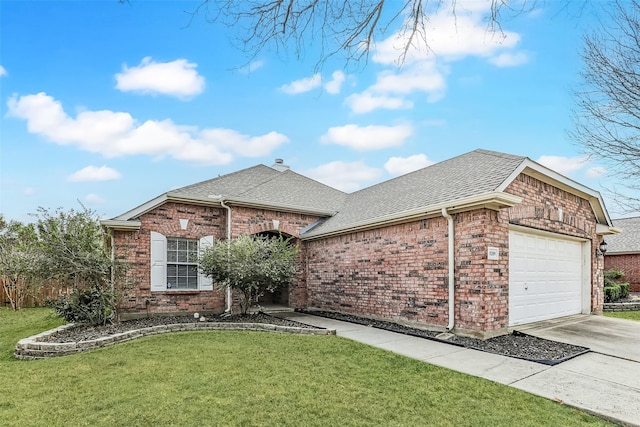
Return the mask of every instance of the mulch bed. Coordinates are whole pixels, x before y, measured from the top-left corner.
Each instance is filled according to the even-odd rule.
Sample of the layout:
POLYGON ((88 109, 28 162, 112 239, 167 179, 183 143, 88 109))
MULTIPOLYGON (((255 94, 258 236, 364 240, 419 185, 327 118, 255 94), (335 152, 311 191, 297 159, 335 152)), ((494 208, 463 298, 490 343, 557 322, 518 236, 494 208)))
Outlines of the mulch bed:
MULTIPOLYGON (((441 333, 407 326, 392 322, 369 319, 357 316, 333 312, 317 311, 301 311, 305 313, 368 326, 445 343, 550 365, 555 365, 587 352, 588 348, 543 339, 517 332, 484 340, 456 335, 448 339, 437 338, 441 333)), ((65 329, 41 339, 43 341, 60 343, 86 341, 132 330, 167 324, 192 323, 201 321, 191 316, 154 316, 145 318, 130 320, 117 323, 98 326, 79 325, 71 328, 65 329)), ((206 322, 263 323, 285 326, 319 329, 313 326, 290 320, 283 319, 263 313, 244 315, 218 316, 207 317, 206 322)))
MULTIPOLYGON (((85 341, 92 340, 119 333, 161 325, 187 323, 198 323, 201 321, 191 316, 154 316, 145 318, 129 320, 116 323, 97 326, 78 325, 74 327, 65 329, 41 339, 40 341, 61 343, 85 341)), ((262 323, 303 328, 320 329, 312 326, 293 321, 278 318, 262 313, 255 313, 257 314, 206 317, 206 322, 249 323, 262 323)))
POLYGON ((548 365, 555 365, 590 351, 589 348, 543 339, 515 331, 511 334, 504 335, 484 340, 480 339, 455 335, 448 339, 440 339, 436 337, 442 333, 407 326, 392 322, 369 319, 357 316, 333 312, 317 311, 309 311, 305 313, 368 326, 390 331, 478 350, 536 362, 548 365))

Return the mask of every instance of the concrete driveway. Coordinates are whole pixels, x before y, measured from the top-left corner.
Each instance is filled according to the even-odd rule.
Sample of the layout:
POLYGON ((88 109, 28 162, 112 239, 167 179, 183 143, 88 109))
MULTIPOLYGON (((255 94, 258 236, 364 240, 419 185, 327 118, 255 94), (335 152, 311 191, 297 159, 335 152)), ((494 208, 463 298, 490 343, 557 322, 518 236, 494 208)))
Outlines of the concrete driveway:
MULTIPOLYGON (((623 319, 610 318, 602 316, 578 315, 512 328, 519 331, 542 338, 587 347, 594 352, 640 363, 640 322, 623 319)), ((637 378, 640 384, 640 374, 637 378)))

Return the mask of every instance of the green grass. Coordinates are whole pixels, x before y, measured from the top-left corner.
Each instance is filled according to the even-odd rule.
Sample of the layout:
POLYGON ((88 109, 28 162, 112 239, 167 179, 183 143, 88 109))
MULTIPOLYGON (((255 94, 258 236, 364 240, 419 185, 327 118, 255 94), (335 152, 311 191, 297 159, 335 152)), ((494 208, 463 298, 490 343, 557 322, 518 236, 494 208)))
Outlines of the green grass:
POLYGON ((640 311, 625 311, 621 312, 604 312, 604 315, 608 317, 618 318, 631 320, 640 321, 640 311))
POLYGON ((105 425, 110 426, 379 426, 556 426, 609 425, 604 421, 560 404, 485 380, 441 368, 335 336, 308 336, 247 332, 204 331, 168 334, 145 338, 90 352, 48 360, 20 361, 11 357, 17 339, 61 324, 46 309, 23 310, 17 313, 0 308, 0 425, 7 426, 105 425))

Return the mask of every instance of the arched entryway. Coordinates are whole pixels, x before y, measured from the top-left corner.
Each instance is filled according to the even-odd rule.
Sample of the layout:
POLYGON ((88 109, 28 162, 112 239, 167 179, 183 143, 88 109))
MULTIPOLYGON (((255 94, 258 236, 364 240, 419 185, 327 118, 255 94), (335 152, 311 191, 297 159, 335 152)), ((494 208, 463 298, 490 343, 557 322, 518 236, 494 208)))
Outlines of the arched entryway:
MULTIPOLYGON (((279 308, 290 307, 289 301, 290 291, 290 286, 280 289, 273 293, 267 292, 257 300, 258 305, 265 309, 275 309, 279 308)), ((297 238, 286 233, 276 230, 268 230, 266 231, 262 231, 254 234, 254 236, 269 238, 274 238, 281 237, 285 239, 289 239, 289 245, 297 245, 297 238)))

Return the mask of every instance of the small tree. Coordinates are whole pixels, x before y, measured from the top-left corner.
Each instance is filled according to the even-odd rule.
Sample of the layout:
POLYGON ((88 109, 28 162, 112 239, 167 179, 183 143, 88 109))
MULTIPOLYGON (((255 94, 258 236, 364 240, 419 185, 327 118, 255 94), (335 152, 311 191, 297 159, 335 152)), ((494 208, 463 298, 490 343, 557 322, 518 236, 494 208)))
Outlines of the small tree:
POLYGON ((230 241, 215 241, 213 246, 204 250, 200 258, 200 268, 201 272, 211 278, 216 288, 222 290, 228 286, 240 292, 241 296, 240 306, 242 314, 246 314, 251 305, 266 292, 273 292, 289 284, 295 275, 295 260, 299 252, 297 247, 281 236, 272 238, 249 236, 241 236, 230 241))
POLYGON ((116 297, 111 281, 115 265, 104 244, 104 236, 96 214, 85 207, 77 211, 73 209, 66 211, 59 209, 53 212, 43 208, 38 209, 36 226, 40 241, 40 249, 43 255, 39 268, 40 276, 47 279, 54 279, 73 288, 73 292, 54 303, 55 311, 68 321, 97 325, 107 323, 116 313, 116 297))
POLYGON ((7 222, 0 214, 0 280, 2 284, 2 289, 14 310, 18 310, 22 307, 25 297, 36 294, 42 283, 37 274, 37 268, 42 258, 37 234, 32 224, 25 225, 16 221, 7 222))

